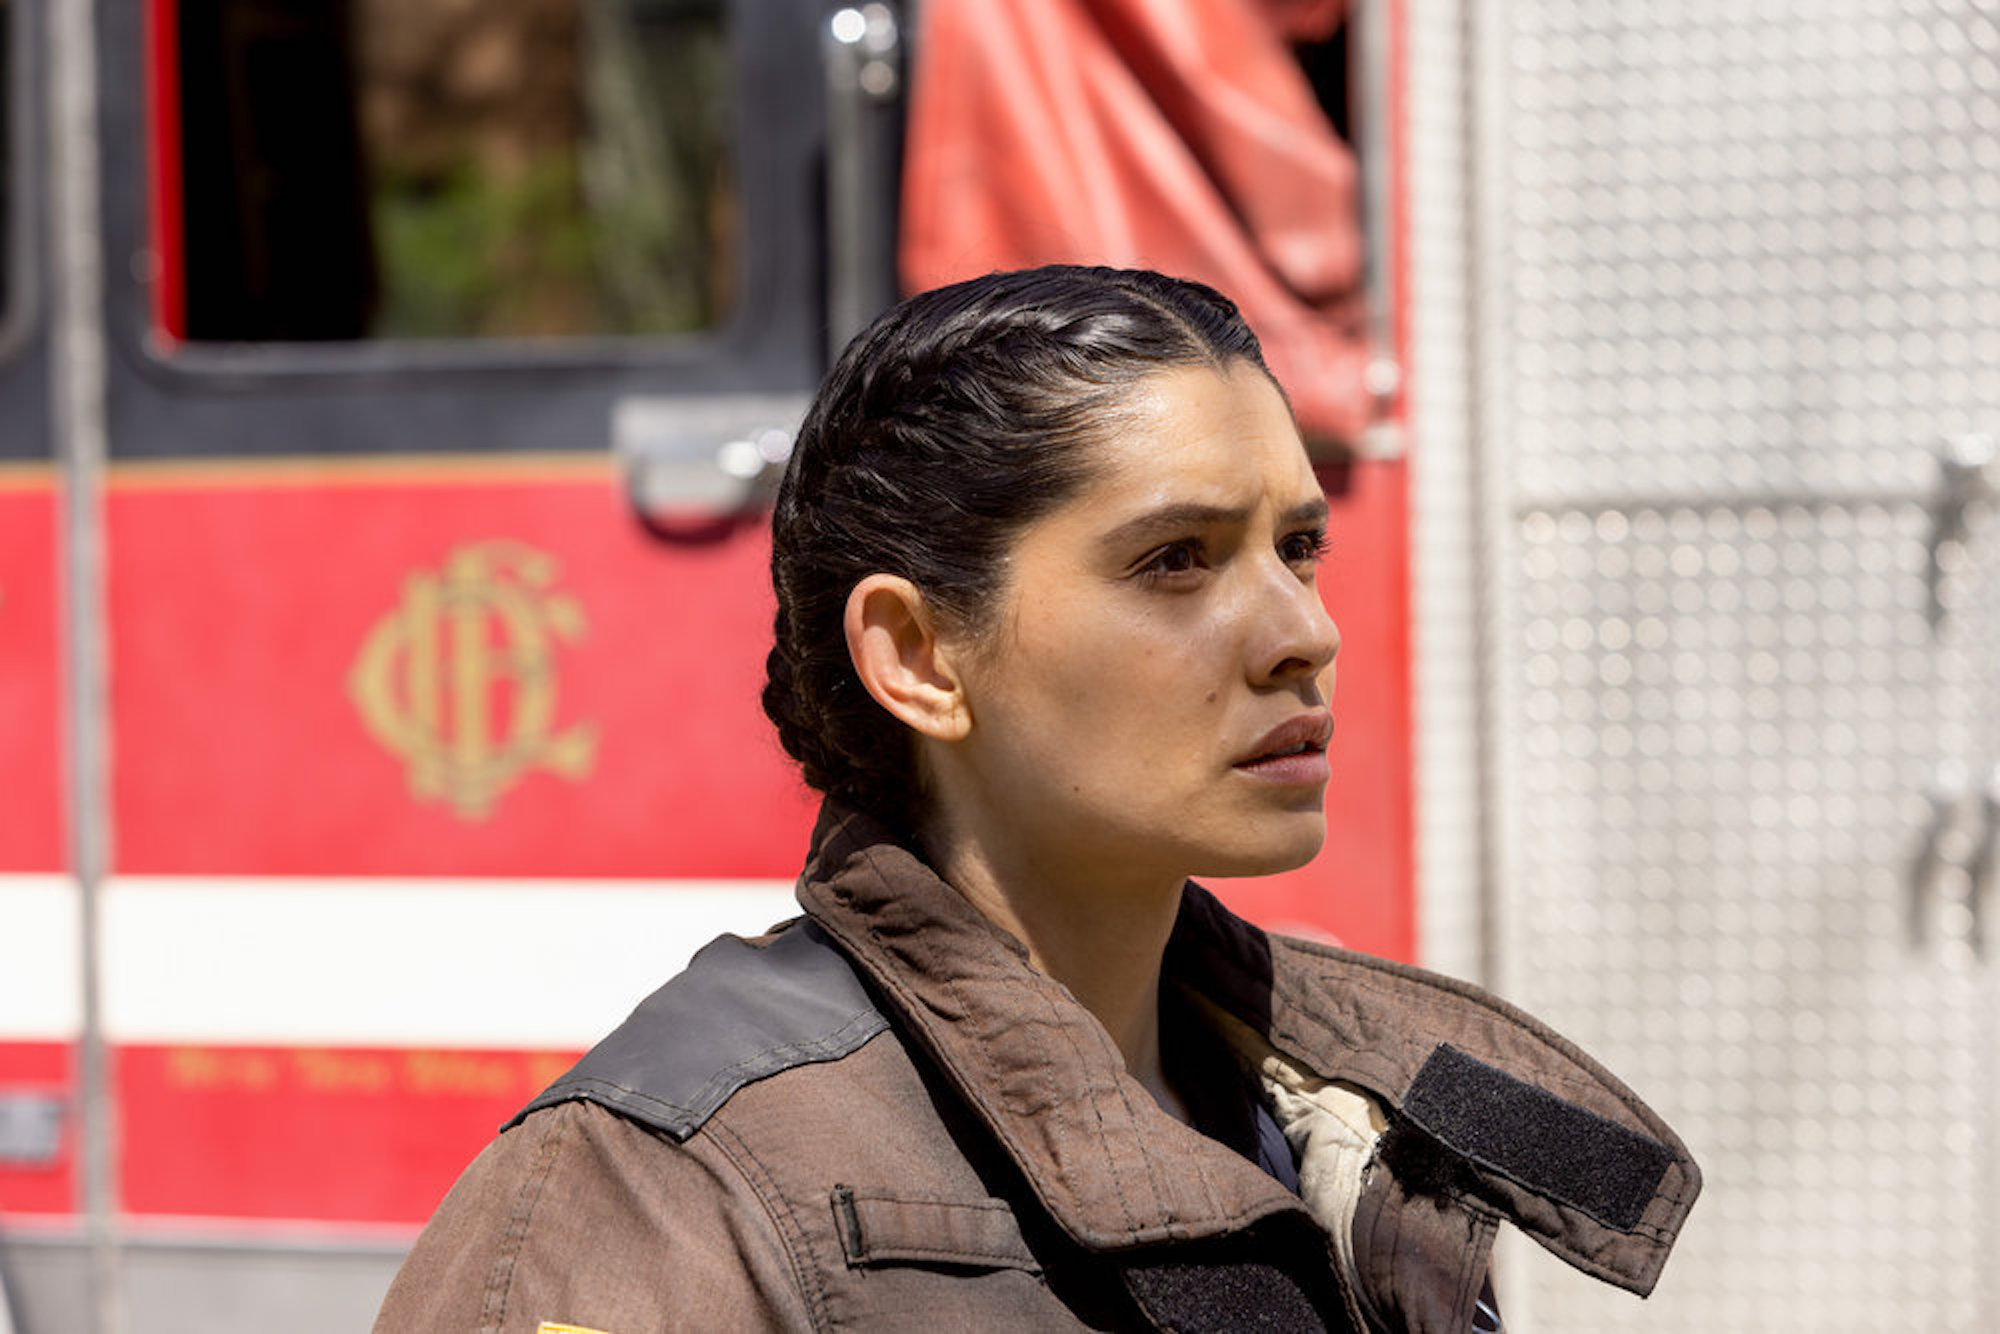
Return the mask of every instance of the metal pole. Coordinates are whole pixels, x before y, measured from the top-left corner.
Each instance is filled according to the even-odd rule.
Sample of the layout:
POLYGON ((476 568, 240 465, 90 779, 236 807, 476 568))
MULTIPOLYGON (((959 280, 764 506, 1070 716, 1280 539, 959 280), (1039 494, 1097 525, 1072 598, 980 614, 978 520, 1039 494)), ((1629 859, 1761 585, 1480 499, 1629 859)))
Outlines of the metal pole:
MULTIPOLYGON (((1480 851, 1478 981, 1504 995, 1511 980, 1512 805, 1507 779, 1516 769, 1510 753, 1511 611, 1507 571, 1515 522, 1510 460, 1511 439, 1504 359, 1509 344, 1504 334, 1508 246, 1503 146, 1506 142, 1505 36, 1508 7, 1504 0, 1461 0, 1461 116, 1465 173, 1469 423, 1474 558, 1479 575, 1474 632, 1479 697, 1477 739, 1480 851)), ((1508 1328, 1536 1329, 1536 1286, 1530 1279, 1526 1244, 1516 1235, 1506 1235, 1495 1249, 1494 1276, 1508 1328)))
POLYGON ((896 7, 880 0, 835 9, 826 22, 822 45, 826 83, 828 256, 828 361, 897 296, 893 244, 897 167, 885 139, 885 117, 903 93, 903 26, 896 7))
POLYGON ((93 1327, 100 1334, 115 1334, 121 1326, 110 1061, 102 1023, 99 936, 104 885, 111 861, 102 486, 107 446, 101 215, 97 174, 96 60, 93 0, 51 0, 47 70, 51 92, 47 217, 53 257, 51 395, 55 442, 62 465, 66 635, 69 675, 68 732, 72 869, 79 886, 82 963, 82 1027, 77 1062, 80 1204, 86 1224, 93 1327))
MULTIPOLYGON (((1348 60, 1361 114, 1355 116, 1360 171, 1366 316, 1371 356, 1366 371, 1367 389, 1379 407, 1390 403, 1404 388, 1405 369, 1400 363, 1394 281, 1400 264, 1397 207, 1399 162, 1396 157, 1396 131, 1391 119, 1402 111, 1394 95, 1397 48, 1396 31, 1406 0, 1362 0, 1351 8, 1353 41, 1348 60)), ((1367 458, 1389 460, 1404 458, 1406 447, 1403 425, 1382 414, 1370 427, 1360 449, 1367 458)))

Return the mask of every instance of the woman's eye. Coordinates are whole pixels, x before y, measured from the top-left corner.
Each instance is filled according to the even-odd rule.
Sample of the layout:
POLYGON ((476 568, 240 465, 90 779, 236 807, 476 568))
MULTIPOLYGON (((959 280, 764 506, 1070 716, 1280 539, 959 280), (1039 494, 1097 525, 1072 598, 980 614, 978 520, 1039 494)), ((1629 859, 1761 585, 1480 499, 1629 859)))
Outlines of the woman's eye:
POLYGON ((1314 565, 1326 552, 1329 544, 1326 532, 1322 528, 1289 534, 1280 541, 1279 550, 1282 558, 1290 564, 1314 565))
POLYGON ((1203 554, 1200 544, 1192 540, 1170 543, 1154 552, 1141 563, 1138 572, 1150 576, 1168 576, 1186 573, 1201 567, 1203 554))

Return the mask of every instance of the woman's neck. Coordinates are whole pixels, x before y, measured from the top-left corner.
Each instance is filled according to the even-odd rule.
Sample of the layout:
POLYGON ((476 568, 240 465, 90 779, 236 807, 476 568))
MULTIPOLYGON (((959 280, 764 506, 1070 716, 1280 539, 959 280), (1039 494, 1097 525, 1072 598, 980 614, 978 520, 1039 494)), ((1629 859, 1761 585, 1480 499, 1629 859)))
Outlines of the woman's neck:
POLYGON ((1040 866, 1020 857, 995 856, 986 841, 934 831, 924 842, 935 870, 991 921, 1024 943, 1034 966, 1061 983, 1099 1020, 1119 1049, 1127 1069, 1169 1113, 1185 1119, 1185 1108, 1163 1078, 1159 1043, 1159 990, 1162 960, 1178 913, 1182 881, 1122 879, 1080 871, 1066 859, 1059 867, 1040 866))

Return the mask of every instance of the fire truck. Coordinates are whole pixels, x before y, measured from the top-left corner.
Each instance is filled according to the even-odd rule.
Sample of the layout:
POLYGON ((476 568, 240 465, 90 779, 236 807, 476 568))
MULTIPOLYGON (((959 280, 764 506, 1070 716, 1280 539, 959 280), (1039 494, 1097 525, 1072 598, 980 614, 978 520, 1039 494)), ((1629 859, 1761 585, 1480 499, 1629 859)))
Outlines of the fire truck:
POLYGON ((1710 1182, 1661 1289, 1644 1304, 1503 1248, 1497 1285, 1512 1328, 1528 1330, 1975 1330, 2000 1309, 2000 1026, 1990 907, 2000 835, 2000 108, 2000 22, 1976 0, 1647 8, 1580 0, 1050 0, 843 4, 835 0, 0 0, 0 1077, 0 1331, 336 1330, 364 1326, 420 1224, 493 1130, 709 938, 784 920, 814 808, 757 708, 771 613, 763 507, 806 399, 840 344, 904 289, 1044 259, 1147 264, 1210 280, 1241 299, 1291 393, 1334 511, 1323 592, 1344 636, 1327 850, 1300 872, 1217 888, 1253 920, 1480 980, 1549 1020, 1626 1077, 1687 1136, 1710 1182))

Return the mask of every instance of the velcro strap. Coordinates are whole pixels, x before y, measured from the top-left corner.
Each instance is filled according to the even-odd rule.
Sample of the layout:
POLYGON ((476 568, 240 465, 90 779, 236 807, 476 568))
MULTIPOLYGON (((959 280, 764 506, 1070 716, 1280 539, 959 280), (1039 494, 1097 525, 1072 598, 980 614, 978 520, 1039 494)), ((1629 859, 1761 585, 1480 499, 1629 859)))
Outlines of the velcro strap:
POLYGON ((1273 1334, 1348 1334, 1344 1323, 1330 1329, 1320 1307, 1295 1276, 1280 1266, 1239 1255, 1209 1259, 1180 1257, 1182 1248, 1173 1248, 1155 1258, 1136 1257, 1125 1264, 1121 1275, 1128 1291, 1154 1327, 1177 1334, 1229 1334, 1244 1330, 1269 1331, 1273 1334))
POLYGON ((1439 1045, 1426 1060, 1404 1098, 1402 1114, 1421 1131, 1472 1164, 1497 1173, 1540 1196, 1578 1210, 1601 1223, 1628 1233, 1637 1225, 1675 1156, 1667 1146, 1512 1076, 1447 1045, 1439 1045))

